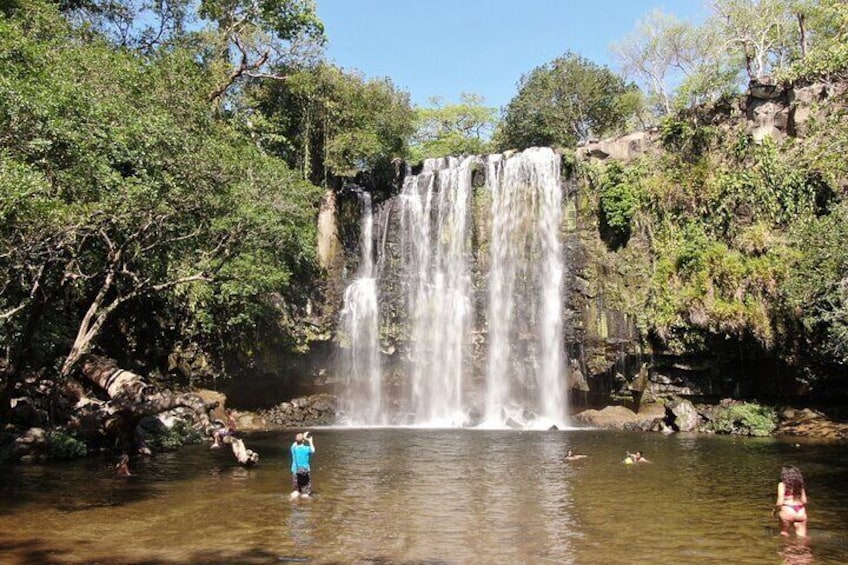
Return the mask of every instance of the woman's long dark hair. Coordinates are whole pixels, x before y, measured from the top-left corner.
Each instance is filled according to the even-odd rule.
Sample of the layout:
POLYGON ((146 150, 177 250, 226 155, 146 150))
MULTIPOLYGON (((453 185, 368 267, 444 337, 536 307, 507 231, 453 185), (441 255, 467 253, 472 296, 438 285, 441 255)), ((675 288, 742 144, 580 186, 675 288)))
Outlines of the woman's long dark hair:
POLYGON ((786 465, 781 469, 781 481, 785 486, 785 494, 790 495, 799 496, 805 487, 803 477, 800 471, 796 466, 786 465))

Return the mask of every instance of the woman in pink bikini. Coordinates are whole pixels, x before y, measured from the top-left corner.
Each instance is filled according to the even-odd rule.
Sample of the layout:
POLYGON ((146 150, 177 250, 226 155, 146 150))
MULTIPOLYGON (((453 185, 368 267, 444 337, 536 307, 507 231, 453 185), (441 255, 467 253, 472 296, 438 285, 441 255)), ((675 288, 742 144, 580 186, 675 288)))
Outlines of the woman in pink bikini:
POLYGON ((794 526, 795 533, 799 537, 807 537, 807 518, 806 507, 807 499, 803 477, 799 469, 793 466, 783 466, 781 473, 781 479, 778 485, 776 502, 774 511, 779 517, 782 536, 789 536, 790 526, 794 526))

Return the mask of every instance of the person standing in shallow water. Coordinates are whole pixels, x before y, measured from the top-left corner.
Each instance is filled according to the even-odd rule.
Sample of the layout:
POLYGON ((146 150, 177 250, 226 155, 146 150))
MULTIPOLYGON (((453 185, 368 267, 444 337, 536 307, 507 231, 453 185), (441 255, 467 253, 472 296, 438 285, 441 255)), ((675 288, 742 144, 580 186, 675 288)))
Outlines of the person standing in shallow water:
POLYGON ((311 458, 315 451, 314 441, 309 432, 305 432, 296 434, 295 441, 291 447, 291 467, 293 491, 290 498, 297 498, 298 496, 309 497, 312 491, 311 476, 311 458))
POLYGON ((782 536, 789 536, 790 525, 794 527, 795 533, 798 537, 807 537, 807 516, 806 509, 807 499, 804 480, 800 470, 796 467, 787 465, 782 468, 777 490, 777 498, 773 512, 779 518, 782 536))

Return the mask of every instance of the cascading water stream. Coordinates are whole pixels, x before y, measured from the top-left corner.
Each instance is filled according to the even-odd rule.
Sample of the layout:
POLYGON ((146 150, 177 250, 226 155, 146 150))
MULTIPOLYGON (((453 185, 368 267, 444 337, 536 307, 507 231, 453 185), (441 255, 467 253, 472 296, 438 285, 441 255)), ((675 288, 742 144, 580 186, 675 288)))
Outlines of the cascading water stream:
POLYGON ((375 278, 370 198, 363 194, 363 214, 360 245, 362 256, 356 281, 346 289, 342 317, 344 331, 350 342, 342 369, 347 379, 341 407, 350 425, 482 426, 487 427, 521 426, 539 428, 568 423, 562 314, 565 269, 561 239, 562 208, 559 157, 548 148, 536 148, 508 156, 429 159, 418 175, 408 175, 392 210, 394 224, 387 215, 382 237, 394 232, 394 239, 380 258, 381 276, 375 278), (388 380, 381 365, 378 333, 381 321, 401 326, 403 368, 388 380), (486 186, 471 186, 475 173, 485 172, 486 186), (382 304, 383 313, 378 312, 378 293, 383 301, 394 296, 394 305, 382 304), (472 249, 472 227, 476 236, 486 247, 472 249), (477 347, 481 334, 486 336, 485 347, 477 347))
POLYGON ((350 425, 385 425, 387 421, 383 403, 383 373, 380 361, 379 340, 379 313, 377 295, 377 284, 374 269, 373 234, 373 219, 371 195, 363 191, 360 195, 362 203, 362 215, 359 240, 360 262, 355 279, 346 289, 344 295, 344 306, 341 313, 342 329, 349 342, 348 347, 344 350, 342 371, 346 376, 346 384, 341 401, 341 412, 350 425))
POLYGON ((405 277, 409 289, 407 302, 410 339, 411 382, 409 386, 411 417, 407 423, 438 426, 459 426, 467 423, 467 411, 463 394, 465 345, 469 331, 472 312, 470 297, 468 207, 471 191, 471 157, 460 161, 449 157, 445 160, 426 160, 422 174, 406 177, 400 199, 402 229, 406 239, 403 248, 408 250, 405 260, 405 277))
POLYGON ((562 293, 564 269, 559 231, 562 219, 559 159, 549 148, 532 148, 506 159, 497 154, 487 158, 487 186, 492 196, 492 230, 490 242, 489 297, 488 306, 488 357, 485 400, 485 426, 501 426, 507 419, 522 423, 530 419, 537 421, 537 425, 555 424, 562 425, 567 419, 566 389, 563 377, 562 293))

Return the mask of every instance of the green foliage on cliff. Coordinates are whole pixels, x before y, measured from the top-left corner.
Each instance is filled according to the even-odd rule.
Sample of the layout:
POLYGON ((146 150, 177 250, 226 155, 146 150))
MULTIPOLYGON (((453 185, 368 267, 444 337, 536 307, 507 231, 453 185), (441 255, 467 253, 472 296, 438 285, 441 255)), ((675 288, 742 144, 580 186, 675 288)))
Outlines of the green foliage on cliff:
POLYGON ((778 78, 787 82, 806 82, 829 77, 844 76, 848 73, 848 4, 841 0, 819 0, 815 2, 802 2, 799 12, 813 33, 814 42, 806 56, 799 59, 791 66, 778 74, 778 78))
POLYGON ((743 351, 750 346, 795 364, 813 363, 840 371, 848 366, 848 291, 848 258, 843 251, 846 234, 845 182, 848 177, 844 160, 848 127, 841 97, 811 119, 806 135, 777 143, 768 138, 756 144, 740 124, 702 125, 705 121, 683 114, 668 118, 659 132, 663 151, 644 156, 630 165, 607 164, 599 174, 584 176, 596 191, 601 236, 610 248, 612 262, 630 247, 648 246, 652 274, 645 284, 644 302, 623 301, 621 305, 638 320, 643 332, 659 346, 676 353, 705 353, 734 344, 743 351))
POLYGON ((792 236, 797 243, 799 252, 791 265, 785 290, 789 307, 804 329, 803 335, 805 350, 811 352, 820 362, 848 365, 848 244, 848 202, 841 202, 829 214, 803 222, 794 227, 792 236))
POLYGON ((746 402, 741 404, 734 404, 727 406, 722 405, 716 407, 707 429, 720 433, 762 437, 769 436, 777 427, 778 419, 776 411, 771 407, 746 402))
POLYGON ((633 217, 639 206, 640 190, 638 175, 625 171, 618 163, 613 163, 604 170, 600 185, 599 200, 599 206, 602 236, 611 247, 619 247, 625 244, 630 236, 633 217))

